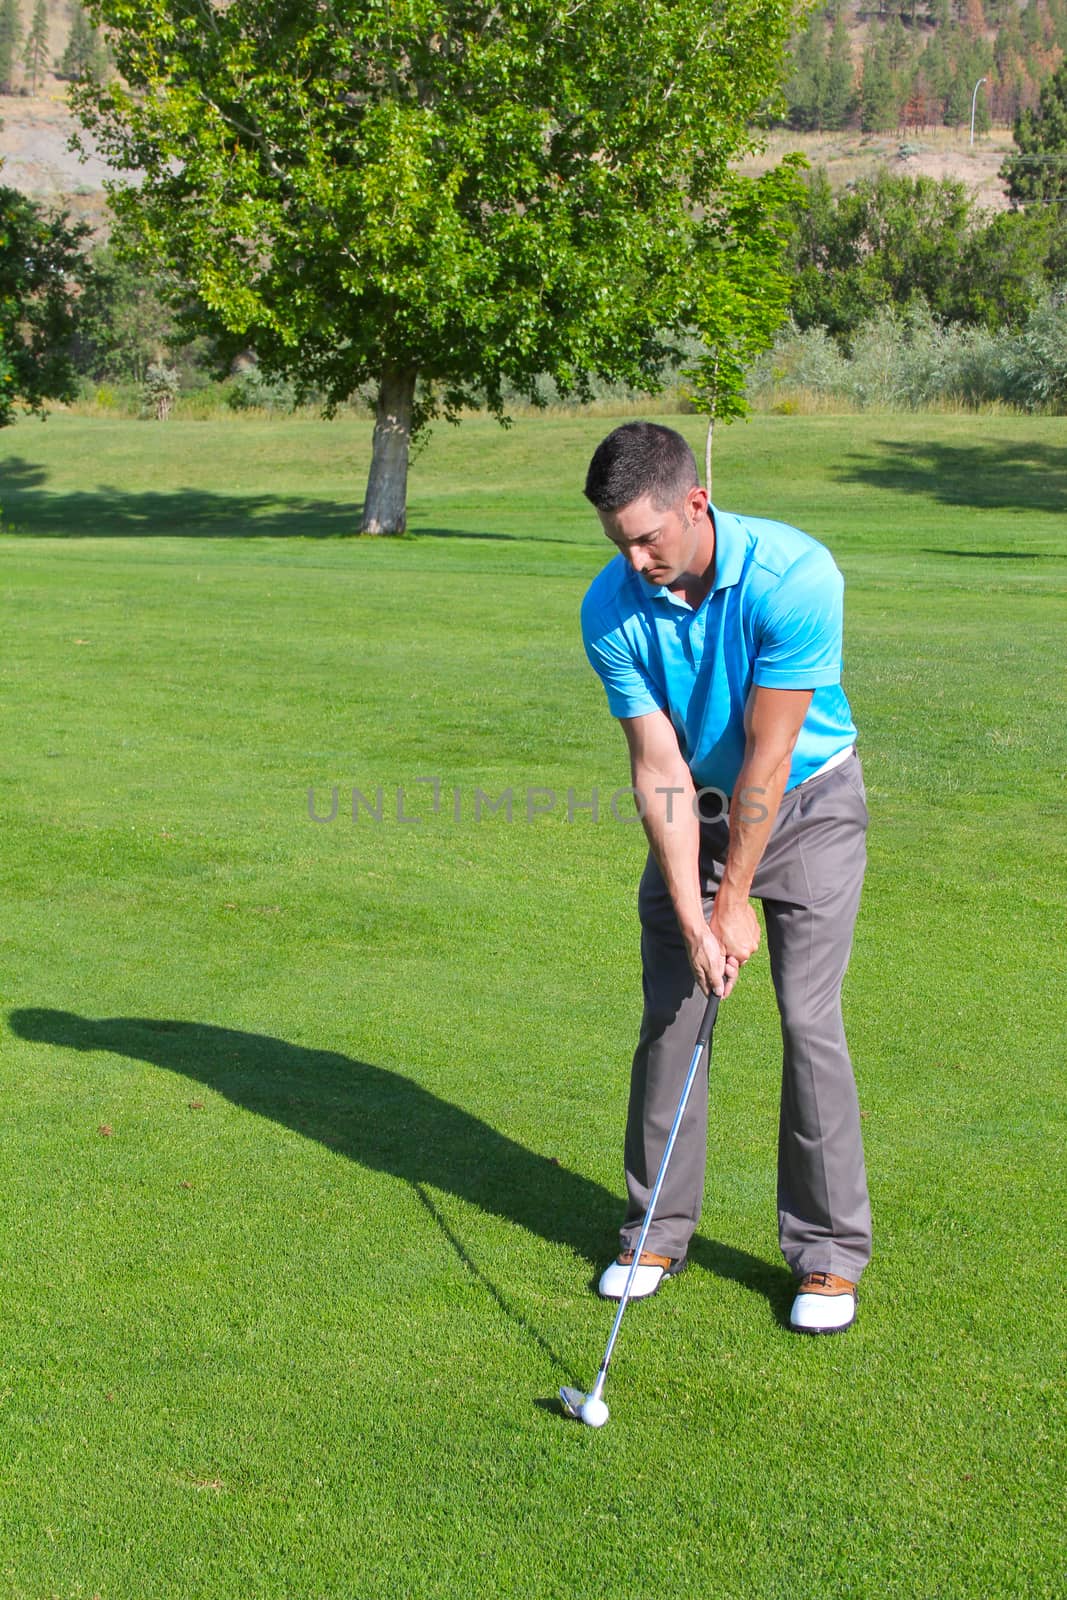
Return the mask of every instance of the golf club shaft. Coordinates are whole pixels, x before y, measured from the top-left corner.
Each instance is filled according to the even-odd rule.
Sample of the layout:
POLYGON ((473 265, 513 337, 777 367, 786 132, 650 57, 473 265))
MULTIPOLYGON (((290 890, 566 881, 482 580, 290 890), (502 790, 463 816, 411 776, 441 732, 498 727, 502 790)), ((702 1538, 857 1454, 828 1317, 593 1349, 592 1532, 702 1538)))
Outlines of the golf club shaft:
POLYGON ((603 1358, 591 1396, 601 1398, 605 1379, 623 1315, 627 1305, 674 1146, 705 1047, 709 1041, 717 1014, 719 997, 712 993, 708 998, 690 1064, 657 1174, 646 1209, 644 1221, 634 1249, 633 1257, 603 1358))

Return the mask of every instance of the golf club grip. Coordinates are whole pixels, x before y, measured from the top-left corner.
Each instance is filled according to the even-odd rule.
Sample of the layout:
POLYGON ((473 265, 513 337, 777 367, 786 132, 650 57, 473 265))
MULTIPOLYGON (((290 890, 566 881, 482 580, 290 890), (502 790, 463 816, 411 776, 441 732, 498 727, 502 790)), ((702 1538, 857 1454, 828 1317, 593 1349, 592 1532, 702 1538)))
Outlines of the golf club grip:
POLYGON ((698 1047, 708 1044, 716 1019, 720 1001, 720 997, 713 993, 708 996, 707 1002, 696 1040, 698 1047))

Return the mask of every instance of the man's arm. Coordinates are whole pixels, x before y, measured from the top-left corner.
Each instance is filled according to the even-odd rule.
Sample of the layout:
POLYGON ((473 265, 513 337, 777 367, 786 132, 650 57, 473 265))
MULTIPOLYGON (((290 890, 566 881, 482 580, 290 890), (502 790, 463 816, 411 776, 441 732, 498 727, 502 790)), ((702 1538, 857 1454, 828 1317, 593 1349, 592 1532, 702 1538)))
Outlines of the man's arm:
POLYGON ((724 950, 742 966, 759 946, 759 926, 749 901, 752 882, 775 822, 788 779, 793 751, 812 699, 813 690, 776 689, 757 685, 750 693, 745 715, 746 753, 732 797, 729 822, 729 846, 723 879, 718 890, 710 920, 710 930, 724 950))
POLYGON ((710 930, 704 915, 699 870, 699 824, 694 805, 695 789, 672 723, 664 711, 656 711, 642 716, 620 719, 630 749, 632 781, 646 835, 668 888, 695 977, 703 992, 727 996, 736 982, 738 966, 710 930))

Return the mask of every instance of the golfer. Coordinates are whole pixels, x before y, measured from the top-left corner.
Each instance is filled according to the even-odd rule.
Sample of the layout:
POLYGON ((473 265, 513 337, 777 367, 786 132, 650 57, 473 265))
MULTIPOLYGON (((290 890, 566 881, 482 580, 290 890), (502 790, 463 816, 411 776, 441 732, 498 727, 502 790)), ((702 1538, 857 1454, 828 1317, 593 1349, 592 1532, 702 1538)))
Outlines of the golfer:
MULTIPOLYGON (((601 1296, 620 1299, 686 1072, 707 993, 728 996, 761 937, 750 897, 761 899, 784 1046, 777 1189, 780 1247, 798 1282, 789 1322, 796 1331, 831 1334, 849 1328, 856 1314, 856 1286, 870 1257, 871 1228, 856 1088, 842 1023, 841 995, 864 873, 867 813, 853 717, 841 686, 843 580, 826 548, 785 524, 725 512, 711 506, 686 440, 669 428, 638 421, 617 428, 596 448, 584 489, 617 553, 592 583, 582 605, 583 642, 629 745, 633 791, 651 848, 639 889, 644 1012, 633 1062, 624 1157, 628 1197, 620 1254, 599 1279, 601 1296)), ((631 1292, 646 1297, 682 1268, 701 1210, 706 1154, 707 1076, 695 1083, 631 1292)))

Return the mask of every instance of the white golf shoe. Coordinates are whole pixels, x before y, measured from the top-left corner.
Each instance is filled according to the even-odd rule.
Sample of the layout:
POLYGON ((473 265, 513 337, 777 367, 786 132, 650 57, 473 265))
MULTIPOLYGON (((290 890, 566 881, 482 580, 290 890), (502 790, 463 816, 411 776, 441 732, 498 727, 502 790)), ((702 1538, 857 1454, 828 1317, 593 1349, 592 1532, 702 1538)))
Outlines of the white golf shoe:
POLYGON ((790 1327, 795 1331, 813 1334, 829 1334, 846 1330, 855 1321, 857 1300, 856 1284, 830 1272, 811 1272, 801 1279, 790 1313, 790 1327))
MULTIPOLYGON (((675 1276, 682 1271, 686 1263, 685 1256, 675 1259, 643 1250, 640 1258, 631 1292, 631 1299, 645 1298, 656 1292, 664 1278, 675 1276)), ((633 1259, 633 1250, 624 1252, 604 1270, 599 1282, 598 1292, 602 1298, 618 1300, 622 1297, 633 1259)))

